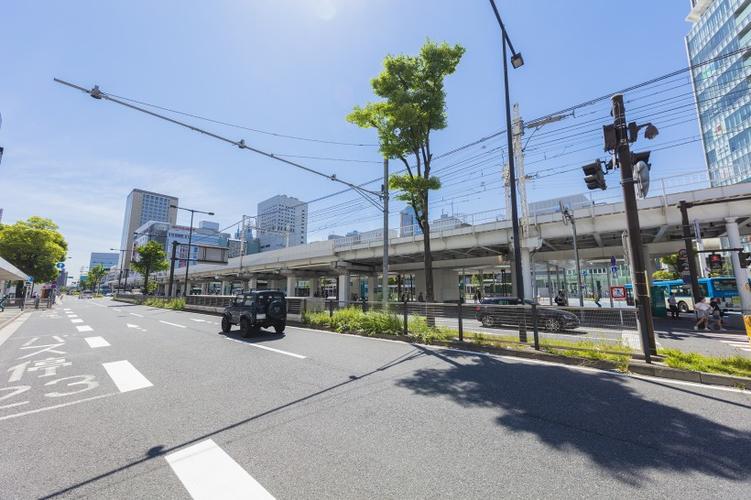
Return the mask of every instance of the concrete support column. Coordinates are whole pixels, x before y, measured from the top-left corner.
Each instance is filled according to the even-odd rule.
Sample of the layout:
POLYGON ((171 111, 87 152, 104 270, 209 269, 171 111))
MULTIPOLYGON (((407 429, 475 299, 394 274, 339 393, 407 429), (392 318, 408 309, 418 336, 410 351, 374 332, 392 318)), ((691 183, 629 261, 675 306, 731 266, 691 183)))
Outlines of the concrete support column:
MULTIPOLYGON (((730 256, 738 290, 741 301, 741 307, 744 314, 751 314, 751 290, 749 290, 748 275, 748 271, 740 266, 739 256, 737 252, 730 252, 730 256)), ((738 225, 735 218, 726 218, 726 224, 727 236, 730 248, 742 248, 738 225)))
POLYGON ((247 286, 249 290, 253 290, 257 289, 258 283, 257 285, 257 281, 258 281, 256 277, 250 277, 247 282, 247 286))
POLYGON ((367 280, 368 297, 368 302, 376 302, 377 300, 376 296, 376 292, 378 284, 378 275, 368 275, 367 280))
POLYGON ((201 294, 203 295, 207 295, 208 293, 208 289, 209 283, 207 282, 205 282, 201 284, 201 294))
POLYGON ((345 307, 351 298, 350 285, 350 273, 346 273, 338 276, 338 298, 340 307, 345 307))
POLYGON ((297 285, 297 277, 295 276, 288 276, 286 281, 286 292, 287 296, 291 296, 289 297, 295 296, 295 289, 297 285))
POLYGON ((654 256, 647 254, 646 259, 647 281, 650 286, 653 280, 652 277, 653 273, 657 271, 657 260, 654 256))
POLYGON ((521 262, 523 278, 525 298, 533 300, 532 275, 530 251, 527 247, 521 247, 520 251, 521 255, 521 262))
POLYGON ((314 297, 316 291, 318 287, 318 283, 319 281, 317 277, 314 277, 309 279, 308 284, 309 282, 308 289, 308 297, 314 297))
POLYGON ((230 292, 230 290, 228 290, 229 282, 226 280, 222 280, 221 283, 221 289, 220 294, 223 295, 228 295, 230 292))

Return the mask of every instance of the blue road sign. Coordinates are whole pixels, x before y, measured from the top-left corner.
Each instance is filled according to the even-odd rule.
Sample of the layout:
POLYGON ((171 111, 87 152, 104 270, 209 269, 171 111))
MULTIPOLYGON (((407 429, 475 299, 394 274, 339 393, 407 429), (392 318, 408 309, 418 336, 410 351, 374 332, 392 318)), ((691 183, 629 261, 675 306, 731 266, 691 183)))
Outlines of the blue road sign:
POLYGON ((59 262, 56 264, 56 268, 60 270, 61 270, 65 268, 65 263, 63 262, 59 262))

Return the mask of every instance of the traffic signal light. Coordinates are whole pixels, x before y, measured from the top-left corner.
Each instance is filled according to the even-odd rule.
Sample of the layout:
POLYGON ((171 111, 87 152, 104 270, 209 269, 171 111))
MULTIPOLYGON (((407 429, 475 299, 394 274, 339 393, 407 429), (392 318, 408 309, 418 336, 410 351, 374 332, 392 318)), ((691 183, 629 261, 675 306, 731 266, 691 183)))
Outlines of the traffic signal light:
POLYGON ((738 251, 738 255, 741 268, 746 268, 750 266, 751 264, 751 253, 742 251, 738 251))
POLYGON ((632 165, 636 165, 640 161, 644 162, 651 167, 649 163, 650 151, 645 151, 643 152, 632 152, 631 155, 632 161, 632 165))
POLYGON ((585 182, 589 190, 600 189, 604 190, 607 189, 606 183, 600 161, 598 160, 593 163, 586 165, 582 168, 585 175, 585 182))

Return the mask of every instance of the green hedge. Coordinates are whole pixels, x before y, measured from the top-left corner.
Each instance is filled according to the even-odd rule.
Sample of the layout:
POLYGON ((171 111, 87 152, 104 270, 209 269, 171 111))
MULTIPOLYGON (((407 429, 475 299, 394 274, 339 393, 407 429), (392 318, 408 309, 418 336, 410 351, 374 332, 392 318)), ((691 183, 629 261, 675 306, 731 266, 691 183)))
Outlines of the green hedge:
POLYGON ((176 298, 170 299, 151 297, 144 300, 143 305, 154 307, 176 310, 183 310, 185 305, 185 298, 176 298))
MULTIPOLYGON (((396 314, 379 311, 370 311, 364 312, 359 308, 350 307, 334 311, 332 315, 326 311, 321 312, 305 313, 303 317, 303 322, 310 326, 329 329, 341 333, 354 333, 368 335, 403 335, 403 319, 396 314)), ((455 332, 449 329, 438 327, 429 327, 426 318, 421 316, 408 316, 408 336, 420 342, 428 343, 438 340, 446 340, 454 336, 455 332)))

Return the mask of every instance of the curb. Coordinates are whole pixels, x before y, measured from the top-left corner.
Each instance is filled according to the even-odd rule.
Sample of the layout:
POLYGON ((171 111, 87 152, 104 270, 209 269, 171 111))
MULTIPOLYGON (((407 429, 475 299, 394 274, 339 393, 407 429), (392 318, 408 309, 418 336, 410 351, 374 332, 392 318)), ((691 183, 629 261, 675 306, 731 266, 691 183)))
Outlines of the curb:
MULTIPOLYGON (((612 371, 619 371, 617 365, 611 361, 559 356, 551 353, 538 351, 527 351, 489 346, 480 346, 468 342, 448 341, 435 341, 429 345, 479 353, 494 354, 556 363, 565 365, 591 368, 612 371)), ((709 373, 682 370, 661 365, 652 364, 632 359, 627 372, 655 377, 710 385, 739 388, 751 390, 751 378, 709 373)), ((365 335, 349 332, 348 335, 397 341, 413 344, 418 343, 409 337, 401 335, 365 335)), ((338 333, 332 330, 311 327, 307 325, 302 325, 309 329, 318 331, 338 333)))
POLYGON ((6 326, 15 320, 22 315, 25 311, 26 310, 19 310, 17 314, 14 315, 0 323, 0 329, 4 328, 6 326))

